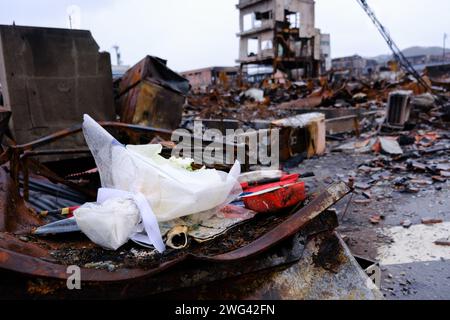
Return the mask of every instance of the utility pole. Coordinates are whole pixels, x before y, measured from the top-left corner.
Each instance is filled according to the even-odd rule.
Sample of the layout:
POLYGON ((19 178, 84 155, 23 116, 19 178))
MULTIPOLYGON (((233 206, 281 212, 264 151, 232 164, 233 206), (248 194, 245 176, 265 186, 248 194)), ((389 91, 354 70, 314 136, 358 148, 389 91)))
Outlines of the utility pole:
POLYGON ((74 5, 70 5, 72 6, 67 7, 66 11, 68 18, 68 25, 70 29, 80 29, 81 27, 81 10, 78 6, 74 5))
POLYGON ((444 32, 443 41, 443 62, 447 61, 446 60, 446 44, 447 36, 449 36, 445 33, 444 32))
POLYGON ((116 52, 117 64, 119 67, 122 64, 120 50, 119 52, 119 47, 118 45, 114 45, 113 48, 115 51, 116 52))

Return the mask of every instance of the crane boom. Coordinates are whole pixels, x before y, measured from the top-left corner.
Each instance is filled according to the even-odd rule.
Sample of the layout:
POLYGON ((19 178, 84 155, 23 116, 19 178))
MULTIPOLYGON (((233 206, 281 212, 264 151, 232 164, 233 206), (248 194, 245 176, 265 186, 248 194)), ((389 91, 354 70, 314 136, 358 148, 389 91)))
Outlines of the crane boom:
POLYGON ((417 71, 396 44, 385 27, 381 23, 377 18, 373 10, 371 9, 366 0, 357 0, 379 31, 382 36, 390 48, 393 53, 394 57, 399 64, 405 71, 413 76, 421 86, 423 86, 426 90, 431 92, 432 88, 425 82, 417 71))

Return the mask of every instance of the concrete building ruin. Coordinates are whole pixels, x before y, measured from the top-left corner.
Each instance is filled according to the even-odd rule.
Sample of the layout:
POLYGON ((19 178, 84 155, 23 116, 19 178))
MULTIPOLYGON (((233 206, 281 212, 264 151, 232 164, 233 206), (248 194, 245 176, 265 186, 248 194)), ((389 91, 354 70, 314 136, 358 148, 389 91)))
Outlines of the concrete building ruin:
POLYGON ((277 69, 287 74, 292 78, 297 79, 301 77, 317 77, 321 71, 321 56, 321 34, 319 29, 315 28, 315 0, 240 0, 237 7, 240 11, 240 49, 238 62, 248 75, 276 73, 277 69))
POLYGON ((321 34, 320 38, 321 38, 320 42, 321 52, 321 68, 320 66, 321 73, 329 72, 332 68, 331 44, 331 35, 329 34, 321 34))
POLYGON ((367 76, 371 76, 374 72, 378 71, 379 66, 376 60, 370 59, 365 58, 358 55, 351 56, 337 58, 332 60, 332 67, 333 71, 341 73, 345 71, 349 77, 354 77, 358 78, 367 76))
POLYGON ((197 91, 206 92, 211 86, 220 85, 225 86, 229 86, 236 83, 239 76, 239 67, 225 67, 217 66, 211 67, 186 71, 179 74, 189 80, 192 90, 197 91))

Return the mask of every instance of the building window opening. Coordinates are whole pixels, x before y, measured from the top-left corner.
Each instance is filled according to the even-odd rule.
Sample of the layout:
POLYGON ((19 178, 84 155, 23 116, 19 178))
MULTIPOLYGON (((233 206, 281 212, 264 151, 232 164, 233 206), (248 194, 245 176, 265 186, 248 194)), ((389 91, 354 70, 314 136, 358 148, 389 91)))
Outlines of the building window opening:
POLYGON ((258 38, 251 38, 249 39, 248 40, 248 48, 247 53, 249 57, 258 55, 259 51, 259 42, 258 38))
POLYGON ((266 20, 272 20, 273 16, 272 15, 272 11, 267 11, 265 12, 255 12, 255 20, 260 22, 266 20))
POLYGON ((249 14, 244 15, 243 20, 243 26, 244 30, 242 31, 247 31, 253 29, 253 13, 249 14))
POLYGON ((291 29, 297 28, 298 30, 300 27, 300 13, 298 12, 294 12, 286 11, 286 20, 289 24, 291 29))
POLYGON ((248 31, 257 28, 261 27, 262 23, 262 21, 257 19, 256 17, 256 13, 252 13, 244 15, 243 20, 243 26, 244 30, 242 31, 248 31))
POLYGON ((265 40, 263 41, 262 42, 262 50, 269 50, 273 49, 273 44, 271 40, 265 40))
POLYGON ((244 15, 243 20, 243 24, 244 30, 242 31, 246 31, 261 27, 264 20, 271 20, 273 16, 272 11, 269 11, 265 12, 257 12, 251 13, 244 15))

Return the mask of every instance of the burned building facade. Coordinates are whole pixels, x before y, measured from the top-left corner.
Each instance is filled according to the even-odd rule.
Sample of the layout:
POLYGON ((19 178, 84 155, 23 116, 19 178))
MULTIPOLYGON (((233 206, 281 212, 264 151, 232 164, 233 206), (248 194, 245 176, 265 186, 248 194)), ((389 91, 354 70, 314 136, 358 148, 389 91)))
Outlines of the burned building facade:
POLYGON ((191 86, 194 91, 206 91, 211 87, 217 85, 228 86, 236 83, 239 73, 239 67, 211 67, 207 68, 192 70, 179 73, 188 80, 191 86))
POLYGON ((320 39, 321 55, 321 73, 323 74, 331 70, 332 68, 331 44, 331 35, 329 34, 322 34, 320 35, 321 41, 320 39))
POLYGON ((292 78, 309 77, 315 77, 320 73, 321 57, 321 39, 320 30, 315 27, 315 1, 311 0, 240 0, 237 7, 240 11, 240 31, 238 35, 240 39, 240 49, 238 62, 248 75, 275 73, 277 70, 281 70, 292 78))
POLYGON ((348 76, 358 78, 371 75, 378 70, 379 66, 376 60, 371 59, 367 59, 358 55, 349 56, 338 58, 332 60, 332 67, 334 71, 340 72, 344 71, 348 73, 348 76))

